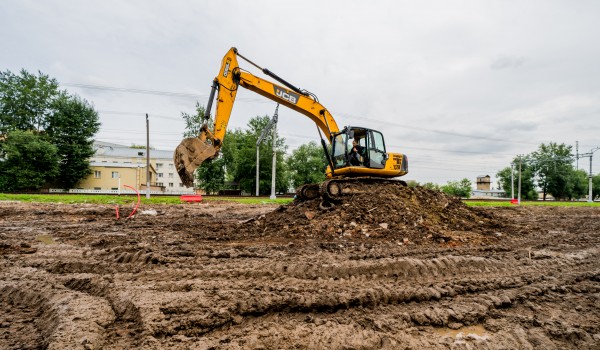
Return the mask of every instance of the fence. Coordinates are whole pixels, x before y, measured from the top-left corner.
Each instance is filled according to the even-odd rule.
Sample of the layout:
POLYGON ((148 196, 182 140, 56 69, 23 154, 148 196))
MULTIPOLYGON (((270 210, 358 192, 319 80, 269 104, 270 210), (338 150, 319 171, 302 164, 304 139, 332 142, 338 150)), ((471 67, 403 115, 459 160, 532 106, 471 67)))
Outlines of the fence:
MULTIPOLYGON (((90 189, 72 189, 68 190, 62 189, 49 189, 49 193, 59 193, 82 194, 136 194, 136 192, 132 190, 112 190, 104 189, 100 190, 90 189)), ((194 194, 194 191, 190 190, 191 191, 174 191, 170 192, 156 191, 150 191, 150 194, 159 195, 175 195, 194 194)), ((141 190, 139 194, 146 194, 146 190, 141 190)))

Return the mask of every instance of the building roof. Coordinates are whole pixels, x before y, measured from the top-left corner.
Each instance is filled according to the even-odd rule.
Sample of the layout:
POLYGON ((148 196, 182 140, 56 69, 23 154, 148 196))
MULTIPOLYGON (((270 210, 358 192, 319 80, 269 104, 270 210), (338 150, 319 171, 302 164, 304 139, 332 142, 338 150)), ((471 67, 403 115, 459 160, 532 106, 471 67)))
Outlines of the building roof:
MULTIPOLYGON (((133 147, 100 141, 94 141, 94 149, 96 150, 95 157, 112 157, 135 158, 137 157, 142 158, 146 158, 146 149, 134 148, 133 147)), ((172 160, 174 151, 172 150, 160 150, 150 149, 150 157, 156 159, 167 159, 172 160)))
POLYGON ((114 163, 116 162, 104 162, 92 161, 91 163, 90 161, 90 166, 101 167, 125 168, 145 168, 147 164, 142 164, 128 163, 120 162, 114 163))

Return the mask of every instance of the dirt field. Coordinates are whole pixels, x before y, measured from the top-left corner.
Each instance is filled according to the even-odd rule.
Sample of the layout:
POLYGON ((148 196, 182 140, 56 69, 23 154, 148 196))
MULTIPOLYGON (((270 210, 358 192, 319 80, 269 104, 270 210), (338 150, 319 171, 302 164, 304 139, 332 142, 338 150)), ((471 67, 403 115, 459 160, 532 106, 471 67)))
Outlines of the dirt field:
MULTIPOLYGON (((377 190, 377 195, 357 194, 327 210, 320 210, 318 201, 295 203, 285 207, 214 202, 168 206, 144 206, 132 220, 115 220, 115 207, 98 205, 32 204, 0 201, 0 349, 9 349, 393 349, 600 349, 600 208, 523 207, 474 209, 432 191, 397 187, 377 190)), ((132 208, 121 209, 121 216, 127 216, 132 208)))

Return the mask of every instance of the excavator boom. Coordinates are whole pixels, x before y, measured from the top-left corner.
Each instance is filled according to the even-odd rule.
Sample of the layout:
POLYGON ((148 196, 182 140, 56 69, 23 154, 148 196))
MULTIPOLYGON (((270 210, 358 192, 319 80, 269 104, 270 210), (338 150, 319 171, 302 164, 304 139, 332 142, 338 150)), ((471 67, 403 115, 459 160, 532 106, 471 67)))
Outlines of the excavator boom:
MULTIPOLYGON (((176 149, 174 155, 174 161, 183 184, 189 187, 193 185, 193 171, 205 161, 213 159, 218 155, 228 124, 239 86, 257 93, 303 114, 315 122, 327 139, 331 140, 331 134, 339 132, 338 125, 327 109, 313 97, 297 89, 289 89, 240 70, 238 63, 238 54, 236 48, 231 48, 223 58, 219 73, 214 80, 211 95, 206 111, 205 122, 208 119, 213 99, 216 91, 217 104, 213 126, 211 130, 205 123, 199 136, 184 139, 176 149)), ((271 73, 267 70, 263 69, 263 72, 271 73)))

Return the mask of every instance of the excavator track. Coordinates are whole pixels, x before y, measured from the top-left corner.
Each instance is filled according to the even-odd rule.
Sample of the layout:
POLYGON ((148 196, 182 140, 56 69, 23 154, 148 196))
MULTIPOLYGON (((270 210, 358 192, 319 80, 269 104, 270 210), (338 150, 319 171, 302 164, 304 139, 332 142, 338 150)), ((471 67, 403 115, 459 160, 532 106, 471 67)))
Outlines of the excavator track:
POLYGON ((335 204, 340 202, 345 198, 357 194, 363 193, 368 190, 365 189, 365 184, 387 184, 407 186, 406 182, 402 180, 384 178, 368 177, 351 177, 346 178, 336 178, 327 180, 320 184, 307 184, 302 186, 297 189, 297 199, 302 201, 315 199, 321 197, 321 209, 325 210, 333 208, 335 204))

